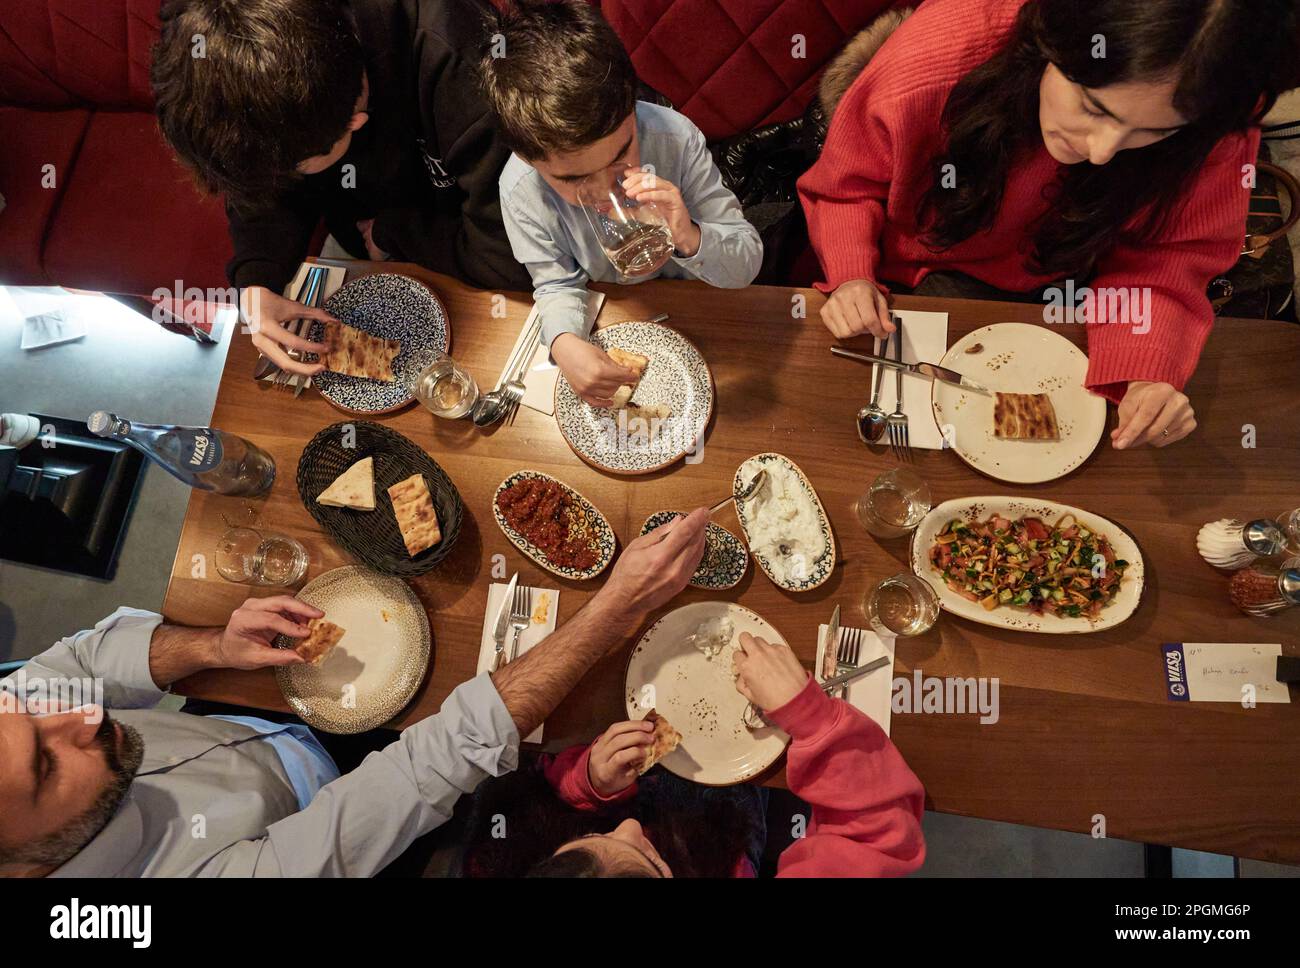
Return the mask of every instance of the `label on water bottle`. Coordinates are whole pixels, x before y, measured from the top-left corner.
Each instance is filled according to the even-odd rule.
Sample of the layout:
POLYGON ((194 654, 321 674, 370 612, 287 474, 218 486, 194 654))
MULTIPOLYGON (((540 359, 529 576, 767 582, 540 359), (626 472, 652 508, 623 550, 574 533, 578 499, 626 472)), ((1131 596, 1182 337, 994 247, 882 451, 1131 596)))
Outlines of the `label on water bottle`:
POLYGON ((183 445, 181 451, 186 469, 198 473, 210 470, 216 467, 222 462, 223 450, 220 439, 214 432, 192 431, 185 434, 182 439, 183 445))

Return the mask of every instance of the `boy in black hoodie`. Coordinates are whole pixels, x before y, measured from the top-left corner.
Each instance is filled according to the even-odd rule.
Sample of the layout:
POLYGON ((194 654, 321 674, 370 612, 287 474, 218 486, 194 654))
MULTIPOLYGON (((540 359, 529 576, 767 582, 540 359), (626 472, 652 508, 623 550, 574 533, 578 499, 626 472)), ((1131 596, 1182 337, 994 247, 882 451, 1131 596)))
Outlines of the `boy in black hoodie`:
POLYGON ((285 348, 321 352, 323 347, 289 335, 281 324, 296 317, 329 318, 280 296, 305 254, 319 220, 353 256, 416 262, 484 288, 526 289, 529 278, 513 257, 500 215, 496 180, 510 153, 498 141, 476 77, 476 63, 484 38, 486 0, 167 0, 161 11, 162 33, 154 52, 152 83, 159 123, 165 137, 205 188, 225 195, 235 254, 227 269, 260 350, 286 370, 312 374, 322 367, 290 361, 285 348))

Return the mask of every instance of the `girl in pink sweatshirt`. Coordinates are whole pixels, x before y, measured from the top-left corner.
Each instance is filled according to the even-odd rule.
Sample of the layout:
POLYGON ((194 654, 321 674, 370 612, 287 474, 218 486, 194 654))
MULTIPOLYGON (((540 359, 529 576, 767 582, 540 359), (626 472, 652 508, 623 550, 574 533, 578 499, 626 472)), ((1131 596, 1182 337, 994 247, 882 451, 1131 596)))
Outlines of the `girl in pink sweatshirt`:
MULTIPOLYGON (((544 757, 514 778, 515 790, 476 807, 476 814, 496 820, 500 833, 472 840, 464 865, 468 876, 488 876, 524 872, 532 876, 574 876, 579 877, 756 876, 762 841, 761 805, 766 799, 757 787, 706 788, 656 768, 638 778, 637 769, 651 740, 652 726, 638 720, 614 724, 591 744, 544 757)), ((779 857, 778 876, 892 876, 920 868, 925 852, 921 823, 925 795, 921 784, 882 729, 857 709, 824 693, 785 645, 773 645, 745 634, 736 655, 737 688, 791 737, 786 772, 790 789, 812 807, 805 829, 779 857)))

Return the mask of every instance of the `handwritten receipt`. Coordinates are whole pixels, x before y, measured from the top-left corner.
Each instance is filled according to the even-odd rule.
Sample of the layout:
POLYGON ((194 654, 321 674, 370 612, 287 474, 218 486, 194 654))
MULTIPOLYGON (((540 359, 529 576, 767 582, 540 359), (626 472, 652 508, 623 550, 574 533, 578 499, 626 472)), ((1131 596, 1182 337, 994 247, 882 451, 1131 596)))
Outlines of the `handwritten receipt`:
POLYGON ((1277 659, 1281 654, 1281 644, 1187 643, 1166 643, 1163 648, 1168 699, 1175 701, 1196 701, 1246 703, 1290 703, 1288 685, 1277 681, 1277 659))

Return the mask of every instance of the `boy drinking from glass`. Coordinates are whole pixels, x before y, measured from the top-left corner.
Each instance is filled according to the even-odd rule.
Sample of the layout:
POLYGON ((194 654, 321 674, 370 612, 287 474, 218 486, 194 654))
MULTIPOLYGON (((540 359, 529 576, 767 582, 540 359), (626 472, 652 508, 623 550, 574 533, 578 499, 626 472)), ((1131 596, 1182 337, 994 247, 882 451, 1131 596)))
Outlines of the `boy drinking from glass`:
POLYGON ((635 375, 587 340, 586 302, 588 281, 636 282, 657 277, 700 280, 722 288, 746 287, 759 271, 763 247, 758 232, 745 219, 736 196, 726 188, 698 127, 676 111, 636 99, 637 78, 631 60, 615 33, 591 5, 573 0, 516 2, 488 31, 493 38, 482 59, 484 86, 502 141, 514 151, 498 179, 502 214, 514 255, 530 272, 542 321, 542 341, 576 393, 592 406, 609 406, 618 387, 635 382, 635 375), (630 277, 616 268, 578 200, 595 186, 597 193, 622 192, 635 204, 656 208, 671 235, 672 251, 660 267, 630 277))

